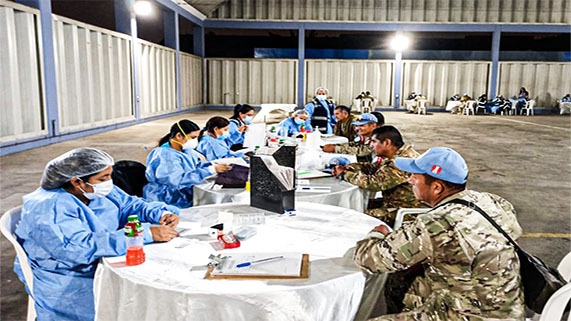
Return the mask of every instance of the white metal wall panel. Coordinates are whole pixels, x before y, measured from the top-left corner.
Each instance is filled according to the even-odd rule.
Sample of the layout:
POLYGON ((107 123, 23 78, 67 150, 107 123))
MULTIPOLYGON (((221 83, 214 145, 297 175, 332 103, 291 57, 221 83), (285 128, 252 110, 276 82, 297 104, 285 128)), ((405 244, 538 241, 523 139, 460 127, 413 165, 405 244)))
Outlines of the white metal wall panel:
POLYGON ((45 106, 42 85, 42 70, 39 25, 39 11, 10 2, 0 1, 0 142, 13 141, 47 134, 45 114, 45 106))
POLYGON ((264 103, 287 103, 291 104, 296 102, 297 66, 297 60, 283 59, 207 59, 208 89, 207 104, 214 105, 231 105, 242 103, 257 105, 264 103))
POLYGON ((186 108, 202 104, 202 58, 181 52, 180 74, 181 84, 181 104, 182 108, 186 108))
POLYGON ((58 96, 58 108, 61 132, 66 132, 120 122, 133 118, 132 92, 131 52, 130 39, 125 35, 86 24, 66 18, 54 15, 54 43, 56 67, 58 96))
POLYGON ((471 97, 476 97, 488 91, 488 87, 490 63, 486 62, 442 61, 427 61, 405 60, 403 63, 403 68, 401 102, 406 99, 411 91, 420 92, 427 98, 431 106, 445 106, 449 97, 456 93, 462 94, 467 92, 471 97))
POLYGON ((326 87, 329 91, 329 95, 336 101, 337 105, 342 105, 351 106, 354 98, 363 91, 368 91, 379 100, 376 106, 387 106, 391 104, 392 77, 393 65, 392 61, 382 60, 306 60, 306 75, 305 102, 309 101, 314 96, 316 87, 326 87))
POLYGON ((500 62, 500 69, 498 93, 506 97, 516 96, 519 92, 520 87, 525 87, 530 94, 530 98, 536 100, 536 106, 541 107, 550 108, 554 107, 556 101, 571 91, 571 63, 543 62, 500 62))
POLYGON ((140 80, 141 112, 143 117, 177 111, 176 96, 176 50, 141 40, 139 39, 138 49, 141 54, 140 65, 140 80))
POLYGON ((360 21, 383 22, 395 21, 403 22, 407 21, 422 22, 481 22, 485 23, 508 22, 543 23, 571 23, 571 17, 569 11, 571 7, 571 0, 446 0, 232 0, 226 2, 211 14, 209 18, 232 19, 281 20, 351 21, 360 21))

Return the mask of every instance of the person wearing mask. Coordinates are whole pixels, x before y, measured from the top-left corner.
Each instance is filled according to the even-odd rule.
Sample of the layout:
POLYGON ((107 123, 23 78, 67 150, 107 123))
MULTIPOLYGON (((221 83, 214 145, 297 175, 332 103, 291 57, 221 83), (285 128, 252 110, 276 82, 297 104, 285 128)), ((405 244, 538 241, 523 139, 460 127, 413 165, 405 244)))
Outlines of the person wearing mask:
POLYGON ((374 156, 373 151, 370 146, 370 138, 373 131, 377 126, 378 119, 372 114, 368 113, 360 114, 360 118, 353 122, 357 135, 352 142, 341 144, 326 144, 321 148, 324 152, 356 155, 358 162, 371 162, 374 156))
POLYGON ((522 234, 513 205, 499 196, 466 189, 468 167, 460 154, 449 148, 435 146, 417 158, 396 157, 395 164, 401 171, 412 173, 409 179, 414 195, 418 200, 431 206, 431 210, 417 216, 414 221, 405 222, 402 227, 391 232, 385 225, 376 226, 363 240, 358 242, 354 254, 354 262, 365 271, 372 274, 388 272, 392 274, 414 269, 421 264, 424 268, 421 275, 414 279, 404 300, 404 309, 401 313, 377 317, 368 321, 417 320, 451 321, 456 320, 525 320, 525 309, 519 259, 515 250, 509 242, 484 216, 474 209, 474 205, 482 209, 515 240, 522 234))
MULTIPOLYGON (((137 214, 144 227, 144 243, 169 241, 179 235, 174 228, 179 223, 179 208, 160 202, 148 202, 140 198, 129 195, 114 185, 111 177, 114 160, 109 154, 94 148, 76 148, 50 161, 45 167, 39 188, 23 197, 21 220, 15 231, 16 238, 27 254, 34 278, 33 293, 28 294, 34 298, 37 320, 93 320, 95 315, 93 289, 93 280, 99 259, 108 256, 120 256, 126 254, 126 242, 123 228, 126 224, 129 215, 137 214)), ((14 264, 14 270, 24 284, 25 280, 17 257, 14 264)))
POLYGON ((299 134, 302 130, 302 128, 309 130, 311 126, 309 122, 309 115, 306 110, 301 109, 293 112, 292 116, 285 119, 281 121, 278 125, 279 131, 278 129, 278 134, 282 136, 295 136, 299 134))
POLYGON ((338 165, 333 169, 333 175, 366 190, 370 191, 372 196, 382 191, 382 197, 372 198, 369 202, 366 214, 376 217, 393 227, 398 209, 403 208, 413 208, 424 207, 414 196, 412 189, 408 181, 410 175, 398 169, 393 162, 396 157, 416 157, 420 155, 409 145, 404 143, 402 136, 395 126, 386 125, 373 130, 371 138, 371 146, 375 153, 378 161, 372 162, 353 163, 346 166, 338 165))
POLYGON ((336 123, 334 127, 334 135, 340 136, 347 137, 349 141, 353 141, 356 136, 356 132, 353 123, 355 120, 355 116, 351 114, 350 110, 347 106, 341 105, 336 107, 334 111, 334 115, 336 119, 336 123))
POLYGON ((229 121, 225 117, 215 116, 208 120, 204 128, 200 132, 198 137, 199 141, 198 145, 196 148, 197 151, 205 156, 208 161, 213 161, 221 158, 238 157, 246 159, 246 157, 243 153, 232 151, 225 141, 230 137, 229 126, 229 121))
POLYGON ((329 134, 333 134, 333 127, 335 123, 334 115, 335 105, 332 99, 328 99, 328 90, 323 87, 318 87, 315 92, 315 95, 311 101, 307 103, 304 109, 308 112, 311 126, 310 130, 315 130, 316 127, 318 127, 320 131, 329 134))
POLYGON ((201 162, 195 150, 200 129, 198 125, 191 121, 185 119, 179 121, 171 126, 169 133, 160 139, 158 146, 149 153, 147 160, 146 177, 149 183, 143 187, 143 197, 148 200, 159 201, 182 208, 187 208, 193 206, 193 186, 202 183, 204 179, 214 174, 228 171, 231 167, 226 164, 213 164, 209 162, 201 162))
POLYGON ((460 107, 462 104, 461 100, 460 102, 461 96, 457 93, 452 96, 449 99, 445 108, 446 111, 450 111, 453 114, 459 113, 460 107))
POLYGON ((242 149, 246 130, 251 123, 254 117, 255 112, 253 107, 247 104, 239 104, 234 107, 234 111, 233 115, 229 118, 229 128, 230 136, 225 140, 227 144, 231 150, 236 151, 242 149))

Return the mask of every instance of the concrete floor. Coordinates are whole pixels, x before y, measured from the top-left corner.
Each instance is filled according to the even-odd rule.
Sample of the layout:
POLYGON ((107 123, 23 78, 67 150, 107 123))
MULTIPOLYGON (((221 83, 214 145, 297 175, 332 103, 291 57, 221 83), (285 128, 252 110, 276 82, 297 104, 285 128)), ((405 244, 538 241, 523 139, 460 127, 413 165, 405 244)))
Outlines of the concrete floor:
MULTIPOLYGON (((526 234, 518 241, 525 249, 541 257, 550 265, 557 266, 562 257, 571 250, 571 122, 569 116, 462 116, 439 113, 425 116, 408 114, 401 112, 385 112, 386 122, 399 128, 403 134, 406 142, 411 143, 421 152, 433 146, 446 146, 454 148, 464 156, 470 169, 469 188, 498 194, 512 202, 517 210, 520 223, 526 234)), ((160 137, 167 133, 171 124, 180 119, 189 118, 202 126, 211 115, 230 116, 230 111, 210 110, 172 117, 10 155, 0 158, 0 213, 21 204, 22 196, 37 188, 45 164, 53 158, 73 148, 87 146, 103 149, 109 153, 117 160, 130 159, 144 163, 149 150, 153 148, 160 137)), ((25 320, 27 300, 23 285, 12 271, 15 252, 6 238, 0 237, 1 256, 0 260, 0 320, 12 321, 25 320)))

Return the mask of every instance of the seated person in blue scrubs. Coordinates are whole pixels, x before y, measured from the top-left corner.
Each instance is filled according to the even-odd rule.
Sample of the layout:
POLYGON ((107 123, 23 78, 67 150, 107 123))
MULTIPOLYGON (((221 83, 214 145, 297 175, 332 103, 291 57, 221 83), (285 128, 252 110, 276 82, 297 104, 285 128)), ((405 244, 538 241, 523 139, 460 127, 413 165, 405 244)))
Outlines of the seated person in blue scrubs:
MULTIPOLYGON (((179 223, 179 209, 160 202, 148 202, 134 196, 130 196, 114 185, 111 178, 113 158, 103 151, 92 148, 79 148, 70 151, 52 160, 46 165, 41 181, 41 187, 31 193, 24 196, 21 221, 15 232, 17 239, 27 254, 33 274, 33 293, 28 293, 33 297, 38 320, 94 320, 93 278, 100 257, 126 255, 126 243, 123 229, 130 214, 137 214, 145 227, 144 234, 145 243, 169 241, 179 235, 174 228, 179 223), (148 223, 161 224, 152 226, 148 223)), ((17 257, 13 267, 22 282, 26 283, 17 257)))
POLYGON ((199 126, 193 122, 185 119, 172 125, 169 132, 159 141, 159 146, 153 149, 147 157, 146 177, 149 183, 143 187, 143 198, 154 201, 161 201, 182 208, 187 208, 193 206, 193 186, 203 182, 205 178, 214 174, 227 171, 231 166, 224 164, 213 164, 209 162, 201 162, 197 153, 194 149, 197 145, 197 140, 200 130, 199 126))
POLYGON ((240 157, 246 159, 245 155, 242 153, 232 151, 225 141, 226 139, 230 137, 229 126, 229 122, 226 118, 218 116, 214 116, 207 121, 205 128, 201 130, 199 136, 198 135, 199 142, 196 150, 205 156, 209 162, 217 159, 231 157, 240 157))
POLYGON ((302 109, 293 112, 292 116, 281 121, 278 126, 279 130, 278 131, 279 135, 284 136, 294 136, 300 133, 303 127, 306 131, 311 131, 311 126, 309 120, 309 113, 302 109))
POLYGON ((239 104, 234 107, 234 114, 230 117, 229 122, 229 128, 230 136, 225 140, 227 144, 231 150, 236 151, 242 149, 246 130, 251 123, 253 119, 255 113, 253 107, 247 104, 239 104))

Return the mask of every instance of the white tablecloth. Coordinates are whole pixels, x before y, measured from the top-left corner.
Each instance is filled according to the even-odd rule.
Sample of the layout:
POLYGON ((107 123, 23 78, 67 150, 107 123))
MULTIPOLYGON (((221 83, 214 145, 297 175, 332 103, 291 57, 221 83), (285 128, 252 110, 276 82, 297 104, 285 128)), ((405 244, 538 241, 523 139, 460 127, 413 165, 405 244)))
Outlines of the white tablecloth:
MULTIPOLYGON (((352 184, 337 179, 332 177, 326 177, 324 178, 314 178, 309 180, 309 186, 326 186, 331 187, 331 192, 295 192, 296 202, 307 202, 333 205, 355 210, 363 213, 367 206, 368 196, 367 192, 352 184)), ((242 203, 249 204, 250 200, 250 194, 246 192, 244 188, 235 188, 212 190, 212 183, 207 183, 193 186, 193 203, 195 206, 226 203, 242 203)))
MULTIPOLYGON (((366 278, 353 263, 347 251, 380 221, 364 214, 338 207, 305 203, 297 203, 297 216, 280 216, 267 212, 265 225, 256 225, 257 234, 242 243, 240 248, 221 251, 217 253, 248 252, 297 252, 310 254, 310 279, 284 280, 203 280, 209 253, 216 253, 206 236, 193 238, 177 238, 170 242, 145 246, 146 262, 139 266, 129 267, 124 266, 124 258, 103 259, 96 272, 94 286, 96 310, 96 320, 161 320, 250 321, 254 320, 289 321, 301 320, 332 321, 353 320, 361 299, 366 278)), ((248 213, 261 211, 246 205, 230 204, 189 208, 181 212, 181 221, 196 221, 205 226, 215 223, 218 211, 227 210, 237 213, 248 213)))

